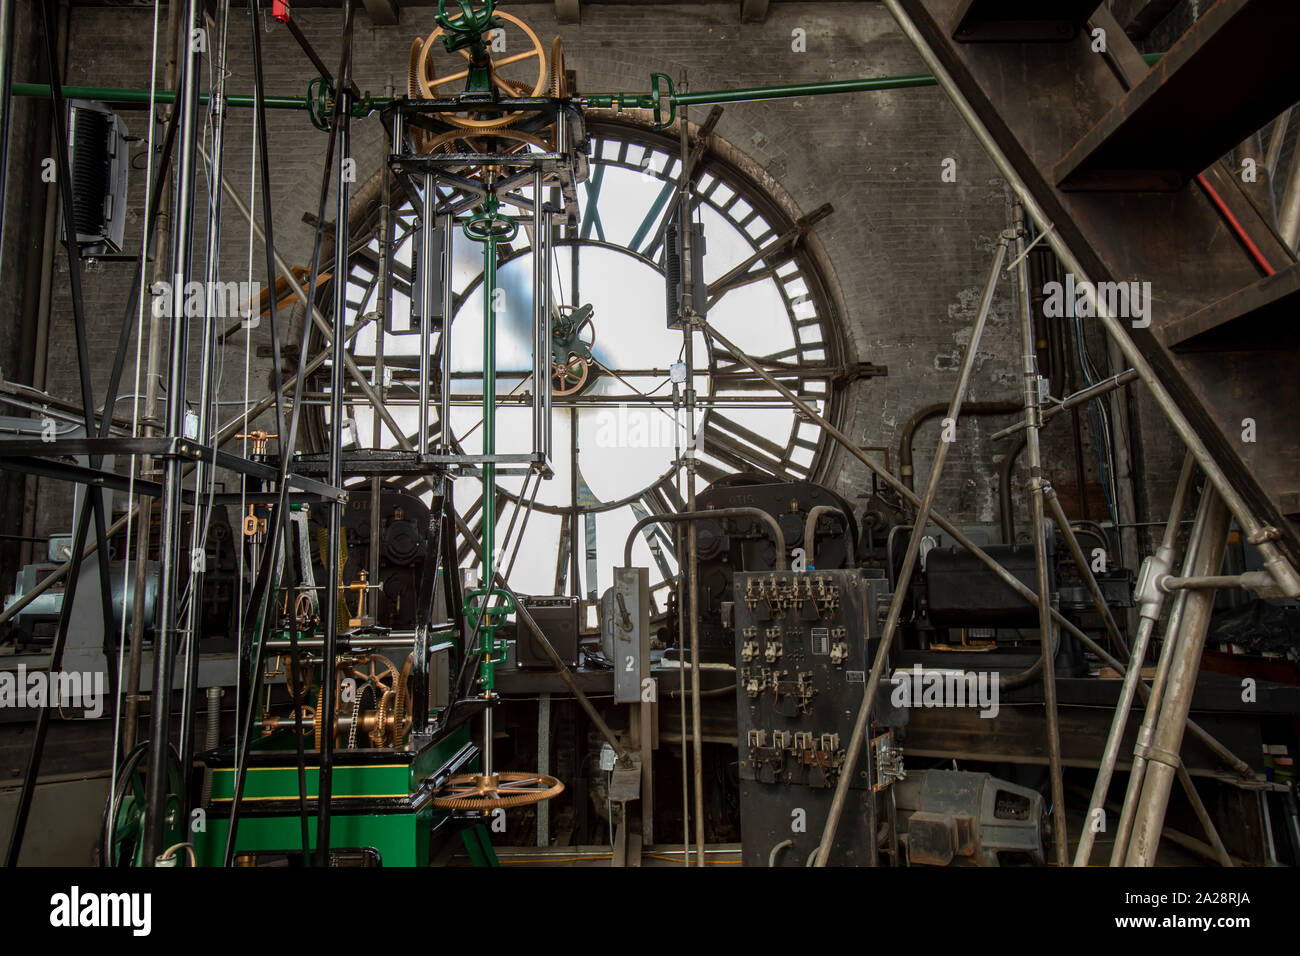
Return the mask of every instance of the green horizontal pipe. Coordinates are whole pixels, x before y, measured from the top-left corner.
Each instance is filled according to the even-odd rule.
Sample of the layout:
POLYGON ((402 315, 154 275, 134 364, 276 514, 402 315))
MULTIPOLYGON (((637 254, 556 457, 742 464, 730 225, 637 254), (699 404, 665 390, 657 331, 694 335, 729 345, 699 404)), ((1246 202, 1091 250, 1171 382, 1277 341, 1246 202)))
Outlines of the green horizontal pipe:
POLYGON ((672 105, 679 106, 707 105, 804 96, 811 96, 840 93, 867 92, 938 85, 935 77, 927 74, 820 82, 816 83, 779 85, 761 87, 675 93, 671 98, 672 105))
MULTIPOLYGON (((937 85, 934 76, 927 74, 897 76, 707 91, 676 93, 670 98, 673 106, 707 105, 805 96, 915 88, 937 85)), ((148 105, 151 91, 100 87, 65 86, 61 89, 65 98, 94 100, 114 104, 148 105)), ((302 110, 308 109, 308 98, 300 96, 267 96, 264 103, 268 109, 302 110)), ((14 95, 32 97, 50 97, 50 87, 46 84, 14 82, 11 87, 14 95)), ((249 108, 254 105, 254 97, 246 95, 230 95, 225 98, 230 107, 249 108)), ((152 96, 155 102, 165 104, 175 103, 177 94, 173 91, 158 91, 152 96)), ((589 99, 623 98, 628 105, 643 94, 606 94, 589 99)), ((368 101, 374 109, 382 109, 393 102, 393 98, 377 97, 368 101)), ((1154 65, 1164 54, 1157 53, 1143 55, 1148 65, 1154 65)), ((210 100, 208 94, 200 94, 200 101, 205 104, 210 100)))
MULTIPOLYGON (((94 100, 112 104, 130 104, 147 105, 152 97, 149 90, 140 90, 94 87, 64 86, 61 92, 65 98, 94 100)), ((267 96, 264 101, 267 109, 305 110, 307 106, 307 97, 267 96)), ((13 95, 48 98, 51 94, 50 87, 46 84, 15 82, 12 86, 13 95)), ((251 108, 255 101, 251 95, 228 95, 225 102, 232 107, 251 108)), ((169 104, 175 102, 177 94, 173 91, 158 90, 153 97, 154 101, 161 104, 169 104)), ((386 106, 391 101, 386 98, 371 100, 376 107, 386 106)), ((208 94, 200 94, 200 103, 207 104, 210 98, 208 94)))
MULTIPOLYGON (((874 78, 721 90, 675 93, 671 97, 671 104, 675 106, 709 105, 804 96, 877 91, 933 86, 937 85, 935 78, 928 73, 874 78)), ((1158 62, 1164 54, 1144 54, 1144 59, 1149 67, 1158 62)))

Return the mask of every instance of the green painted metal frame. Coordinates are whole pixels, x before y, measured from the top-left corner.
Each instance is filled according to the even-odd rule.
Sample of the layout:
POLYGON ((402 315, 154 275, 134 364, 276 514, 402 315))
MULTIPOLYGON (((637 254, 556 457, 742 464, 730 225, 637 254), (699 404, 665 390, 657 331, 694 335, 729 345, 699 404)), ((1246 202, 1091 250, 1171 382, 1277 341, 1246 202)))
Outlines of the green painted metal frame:
MULTIPOLYGON (((434 826, 451 812, 435 809, 427 798, 410 805, 429 777, 450 761, 470 741, 467 724, 417 755, 395 753, 391 762, 334 766, 332 777, 332 800, 343 805, 331 814, 331 847, 335 849, 374 849, 384 866, 427 866, 431 861, 431 842, 434 826), (349 804, 362 805, 364 809, 349 809, 349 804)), ((235 852, 300 852, 297 768, 286 748, 284 764, 249 766, 243 799, 245 807, 259 808, 259 812, 241 814, 235 852)), ((221 866, 230 823, 225 814, 233 793, 234 767, 214 767, 205 829, 193 834, 196 859, 199 866, 221 866)), ((496 865, 486 830, 472 838, 461 834, 474 865, 496 865)), ((319 767, 308 766, 306 779, 307 799, 315 802, 319 781, 319 767)), ((278 752, 284 745, 284 733, 267 740, 258 753, 278 752)), ((315 812, 308 813, 310 850, 315 850, 315 812)))

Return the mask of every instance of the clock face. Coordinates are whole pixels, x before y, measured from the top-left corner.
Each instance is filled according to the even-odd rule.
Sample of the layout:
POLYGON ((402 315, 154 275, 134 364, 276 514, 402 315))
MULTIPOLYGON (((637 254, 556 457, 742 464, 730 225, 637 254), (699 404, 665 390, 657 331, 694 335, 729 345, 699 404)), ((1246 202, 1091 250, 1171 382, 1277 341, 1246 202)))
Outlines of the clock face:
MULTIPOLYGON (((677 467, 691 445, 684 404, 684 333, 668 328, 663 261, 664 229, 677 203, 681 166, 677 140, 628 123, 591 120, 590 178, 578 187, 579 223, 558 231, 550 265, 555 323, 565 320, 571 334, 556 354, 564 374, 555 380, 553 433, 551 479, 499 474, 499 566, 517 592, 529 594, 575 593, 594 598, 611 584, 611 568, 623 565, 626 536, 641 516, 685 510, 685 469, 677 467)), ((708 322, 834 422, 838 416, 844 357, 843 333, 814 260, 798 240, 799 230, 778 205, 733 165, 706 151, 694 166, 694 219, 704 227, 708 322)), ((697 491, 724 476, 746 471, 775 479, 818 479, 823 431, 703 333, 695 332, 693 381, 699 404, 696 421, 697 491)), ((395 247, 388 332, 371 317, 380 310, 378 210, 363 219, 371 240, 354 236, 348 291, 348 328, 362 321, 348 348, 374 383, 383 382, 386 407, 410 439, 417 431, 418 338, 410 334, 413 211, 394 199, 395 247)), ((532 246, 529 229, 521 228, 513 242, 499 247, 497 275, 497 452, 528 452, 531 441, 532 246)), ((482 453, 483 249, 456 229, 453 245, 453 310, 449 350, 452 373, 451 431, 460 452, 482 453)), ((670 529, 653 525, 637 536, 632 563, 649 568, 656 591, 677 573, 670 529)), ((397 441, 355 389, 348 390, 344 412, 355 425, 347 436, 361 447, 393 447, 397 441)), ((455 481, 455 507, 479 531, 478 478, 455 481)), ((440 435, 436 394, 438 357, 447 344, 433 334, 431 442, 440 435)), ((393 488, 427 490, 413 479, 388 479, 393 488)))

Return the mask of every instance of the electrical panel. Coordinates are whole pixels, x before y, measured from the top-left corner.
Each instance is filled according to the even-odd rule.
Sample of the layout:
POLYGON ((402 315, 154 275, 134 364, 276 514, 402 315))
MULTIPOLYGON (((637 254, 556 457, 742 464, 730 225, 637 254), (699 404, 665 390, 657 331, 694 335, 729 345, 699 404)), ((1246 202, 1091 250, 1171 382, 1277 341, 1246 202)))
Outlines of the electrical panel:
MULTIPOLYGON (((741 832, 745 866, 804 866, 818 846, 861 703, 879 629, 878 612, 889 586, 877 571, 851 570, 740 572, 734 578, 741 832)), ((829 865, 869 865, 872 861, 874 814, 872 762, 866 745, 857 762, 849 800, 840 823, 829 865)))

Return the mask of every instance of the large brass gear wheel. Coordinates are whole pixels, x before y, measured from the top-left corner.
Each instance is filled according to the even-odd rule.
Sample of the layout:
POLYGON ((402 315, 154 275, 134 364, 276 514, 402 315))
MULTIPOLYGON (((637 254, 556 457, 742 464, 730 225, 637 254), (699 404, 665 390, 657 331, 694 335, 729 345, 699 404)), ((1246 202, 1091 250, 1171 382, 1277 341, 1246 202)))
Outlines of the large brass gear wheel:
MULTIPOLYGON (((538 97, 546 95, 553 80, 547 68, 547 57, 541 41, 528 25, 513 15, 498 11, 495 16, 518 29, 528 41, 529 49, 491 59, 490 69, 493 85, 507 97, 533 96, 538 97), (531 87, 526 83, 505 78, 500 72, 505 67, 535 58, 537 62, 537 76, 531 87)), ((469 53, 464 50, 458 51, 465 61, 465 69, 438 76, 433 60, 434 43, 445 35, 445 31, 439 25, 422 41, 414 41, 408 63, 408 94, 413 99, 435 99, 444 94, 439 88, 469 76, 469 53)), ((471 114, 440 114, 446 122, 465 128, 485 130, 508 126, 520 117, 517 111, 483 119, 474 118, 471 114)))
POLYGON ((530 805, 552 799, 565 790, 563 782, 547 775, 518 772, 503 772, 492 775, 464 774, 450 777, 436 793, 432 800, 433 806, 445 809, 484 811, 530 805))

